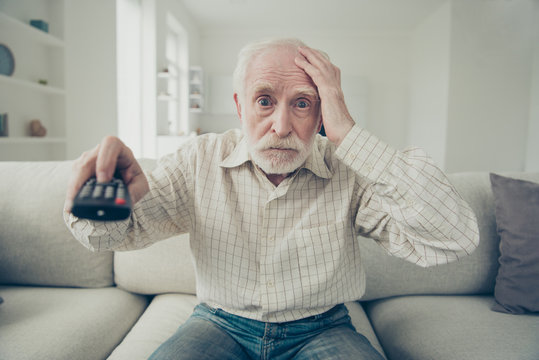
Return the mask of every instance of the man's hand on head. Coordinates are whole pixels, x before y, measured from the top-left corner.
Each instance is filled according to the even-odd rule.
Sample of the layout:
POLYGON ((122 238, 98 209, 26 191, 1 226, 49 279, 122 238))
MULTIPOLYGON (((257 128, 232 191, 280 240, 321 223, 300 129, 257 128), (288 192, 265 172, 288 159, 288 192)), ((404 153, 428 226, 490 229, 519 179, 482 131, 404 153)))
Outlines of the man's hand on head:
POLYGON ((326 56, 317 50, 301 46, 298 50, 300 54, 295 60, 296 64, 310 76, 317 87, 320 98, 321 114, 327 138, 338 146, 355 123, 350 114, 346 106, 341 85, 340 69, 330 62, 326 56))

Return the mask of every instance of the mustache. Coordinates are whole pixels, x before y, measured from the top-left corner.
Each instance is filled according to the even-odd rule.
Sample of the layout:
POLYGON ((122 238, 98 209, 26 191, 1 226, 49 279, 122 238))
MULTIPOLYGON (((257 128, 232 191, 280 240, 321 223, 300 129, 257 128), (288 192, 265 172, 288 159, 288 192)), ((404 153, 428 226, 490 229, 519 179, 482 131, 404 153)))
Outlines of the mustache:
POLYGON ((289 135, 289 136, 285 138, 281 138, 273 134, 267 134, 257 142, 255 146, 255 150, 261 151, 271 149, 290 149, 298 151, 305 146, 300 139, 293 135, 289 135))

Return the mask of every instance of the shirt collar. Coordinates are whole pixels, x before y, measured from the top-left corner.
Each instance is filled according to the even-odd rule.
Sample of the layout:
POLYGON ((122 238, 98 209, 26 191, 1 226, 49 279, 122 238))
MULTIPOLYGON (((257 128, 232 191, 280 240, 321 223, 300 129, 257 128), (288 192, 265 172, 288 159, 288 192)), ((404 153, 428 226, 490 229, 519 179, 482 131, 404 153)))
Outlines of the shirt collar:
MULTIPOLYGON (((310 171, 319 177, 327 179, 331 178, 333 174, 330 172, 318 147, 318 141, 315 140, 311 153, 302 167, 310 171)), ((219 166, 226 168, 233 168, 241 165, 248 161, 252 161, 249 155, 248 150, 247 141, 244 136, 231 153, 220 162, 219 166)))
POLYGON ((232 152, 221 161, 219 165, 226 168, 232 168, 237 167, 248 161, 250 161, 250 157, 248 151, 247 141, 245 137, 242 137, 240 141, 236 146, 232 152))
POLYGON ((307 159, 303 167, 309 170, 319 177, 327 179, 331 178, 333 174, 328 168, 323 156, 319 149, 318 144, 319 143, 316 139, 313 145, 311 153, 307 159))

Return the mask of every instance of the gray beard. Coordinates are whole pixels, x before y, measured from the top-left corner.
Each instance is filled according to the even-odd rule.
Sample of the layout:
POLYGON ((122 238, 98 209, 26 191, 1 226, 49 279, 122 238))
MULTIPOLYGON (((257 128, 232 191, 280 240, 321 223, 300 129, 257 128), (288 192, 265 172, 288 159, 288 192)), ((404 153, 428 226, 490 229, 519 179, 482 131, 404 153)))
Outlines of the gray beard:
POLYGON ((272 135, 266 135, 261 139, 257 143, 253 144, 244 127, 243 132, 247 140, 248 147, 248 151, 252 161, 267 174, 286 174, 294 172, 304 164, 311 152, 315 137, 317 132, 313 134, 307 143, 303 142, 294 135, 282 139, 272 135), (292 149, 295 151, 289 151, 267 150, 272 147, 286 149, 292 149))

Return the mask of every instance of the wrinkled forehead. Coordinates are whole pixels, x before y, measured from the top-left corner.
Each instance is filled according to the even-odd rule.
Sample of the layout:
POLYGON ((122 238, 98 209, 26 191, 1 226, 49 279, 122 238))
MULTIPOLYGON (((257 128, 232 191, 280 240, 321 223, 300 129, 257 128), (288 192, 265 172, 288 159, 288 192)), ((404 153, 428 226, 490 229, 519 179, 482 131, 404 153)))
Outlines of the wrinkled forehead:
POLYGON ((255 56, 248 66, 245 79, 245 88, 247 92, 259 91, 262 88, 270 88, 275 91, 286 89, 296 89, 313 94, 314 97, 318 95, 317 89, 311 78, 300 68, 295 63, 295 58, 298 54, 297 49, 288 47, 278 47, 280 48, 269 49, 255 56))

